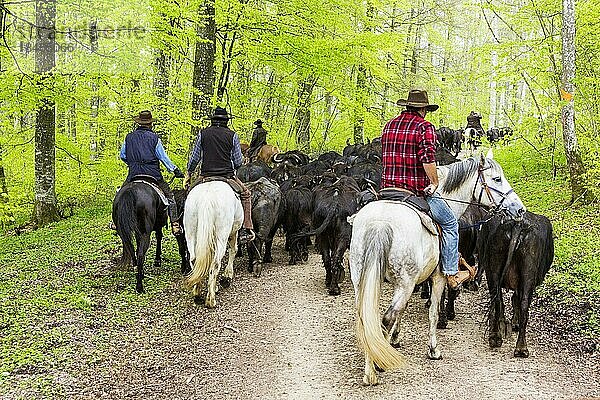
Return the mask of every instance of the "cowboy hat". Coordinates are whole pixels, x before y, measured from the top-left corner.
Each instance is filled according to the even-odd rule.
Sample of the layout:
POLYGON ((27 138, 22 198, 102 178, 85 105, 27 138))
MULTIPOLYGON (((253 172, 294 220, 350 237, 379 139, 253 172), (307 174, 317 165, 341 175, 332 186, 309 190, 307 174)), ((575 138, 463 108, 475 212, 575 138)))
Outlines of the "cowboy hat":
POLYGON ((149 110, 145 110, 140 112, 138 116, 133 117, 134 121, 139 124, 142 125, 149 124, 155 121, 152 117, 152 115, 150 111, 149 110))
POLYGON ((254 125, 262 125, 263 123, 263 121, 259 119, 257 119, 254 123, 254 125))
POLYGON ((210 118, 212 120, 222 120, 226 121, 230 119, 230 117, 227 112, 227 110, 221 107, 216 107, 213 114, 210 118))
POLYGON ((424 107, 431 112, 436 111, 439 107, 439 105, 429 104, 428 96, 426 90, 410 90, 407 100, 401 99, 397 101, 397 105, 404 106, 410 106, 418 108, 422 108, 424 107))

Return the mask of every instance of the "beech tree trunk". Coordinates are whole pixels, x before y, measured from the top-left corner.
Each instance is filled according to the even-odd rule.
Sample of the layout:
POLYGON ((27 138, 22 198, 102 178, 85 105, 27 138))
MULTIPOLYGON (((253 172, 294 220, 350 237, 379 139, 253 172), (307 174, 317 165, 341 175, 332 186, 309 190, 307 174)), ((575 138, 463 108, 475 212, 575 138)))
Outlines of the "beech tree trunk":
POLYGON ((197 40, 195 49, 193 79, 192 85, 194 92, 192 102, 192 117, 195 123, 191 130, 191 135, 190 148, 191 148, 200 129, 200 120, 205 117, 209 116, 212 110, 212 101, 215 83, 216 32, 215 17, 215 5, 214 0, 205 0, 199 10, 199 15, 200 21, 197 28, 197 40))
POLYGON ((311 74, 299 83, 298 100, 298 104, 295 116, 294 129, 298 145, 301 150, 307 152, 310 150, 310 138, 311 116, 310 106, 313 89, 316 84, 316 79, 311 74))
MULTIPOLYGON (((90 116, 89 127, 91 136, 90 145, 90 159, 93 161, 97 160, 100 148, 99 144, 98 125, 98 115, 100 103, 100 99, 98 95, 98 85, 96 79, 92 83, 92 96, 90 102, 90 116)), ((91 21, 89 27, 89 32, 90 52, 92 55, 98 51, 98 38, 97 21, 91 21)))
MULTIPOLYGON (((46 97, 42 101, 36 115, 35 132, 35 201, 32 219, 36 226, 40 227, 60 219, 55 190, 55 105, 53 99, 46 97)), ((35 72, 41 77, 40 82, 41 90, 46 91, 52 86, 53 79, 51 75, 55 64, 56 31, 55 27, 56 13, 56 0, 37 0, 36 5, 36 30, 35 53, 35 72)))
POLYGON ((575 44, 576 27, 575 20, 575 0, 563 0, 562 27, 562 59, 563 67, 561 97, 567 102, 562 109, 562 117, 564 144, 567 164, 569 169, 572 200, 578 199, 584 192, 584 188, 581 181, 581 176, 584 172, 584 167, 579 150, 575 127, 574 104, 574 92, 575 88, 573 82, 575 75, 575 63, 576 59, 575 44))

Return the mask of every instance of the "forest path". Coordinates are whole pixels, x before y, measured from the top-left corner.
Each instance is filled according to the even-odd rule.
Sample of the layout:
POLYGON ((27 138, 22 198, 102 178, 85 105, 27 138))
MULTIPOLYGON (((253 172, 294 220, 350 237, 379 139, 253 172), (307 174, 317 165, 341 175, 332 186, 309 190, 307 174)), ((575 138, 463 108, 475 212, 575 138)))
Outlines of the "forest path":
MULTIPOLYGON (((236 275, 232 286, 218 293, 216 310, 194 305, 189 291, 183 291, 180 278, 174 275, 171 284, 162 292, 149 298, 146 310, 137 320, 120 323, 117 328, 99 317, 99 325, 90 330, 89 340, 96 349, 96 360, 72 364, 72 370, 63 371, 56 379, 69 399, 127 398, 148 399, 365 399, 578 399, 600 397, 599 366, 571 355, 547 350, 537 337, 535 323, 529 331, 530 359, 514 359, 512 354, 516 336, 511 336, 500 350, 489 350, 481 310, 486 298, 485 291, 462 293, 457 303, 457 319, 449 323, 449 329, 437 331, 443 359, 438 361, 427 360, 427 314, 423 302, 418 295, 413 296, 401 325, 403 336, 400 350, 410 361, 407 369, 379 374, 380 384, 371 388, 362 386, 363 358, 356 345, 354 331, 354 297, 350 279, 342 283, 342 295, 335 297, 327 295, 324 285, 324 273, 318 256, 312 253, 307 264, 295 266, 287 266, 287 256, 281 250, 281 239, 276 239, 273 264, 266 265, 260 279, 245 271, 244 259, 236 259, 236 275)), ((390 295, 390 285, 386 284, 384 290, 385 306, 390 295)))

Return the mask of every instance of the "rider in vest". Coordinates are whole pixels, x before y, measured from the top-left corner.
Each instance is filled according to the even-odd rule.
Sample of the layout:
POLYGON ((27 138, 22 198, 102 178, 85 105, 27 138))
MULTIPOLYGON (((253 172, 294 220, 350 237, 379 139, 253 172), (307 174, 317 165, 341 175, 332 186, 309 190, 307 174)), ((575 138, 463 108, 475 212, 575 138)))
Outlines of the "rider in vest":
POLYGON ((259 152, 262 147, 268 143, 266 139, 267 135, 267 131, 263 127, 263 122, 259 119, 253 123, 257 127, 254 129, 252 139, 247 153, 250 161, 254 161, 258 155, 259 152))
POLYGON ((181 228, 178 222, 177 206, 172 192, 168 184, 163 178, 160 167, 160 161, 171 172, 178 178, 184 178, 183 174, 178 167, 174 165, 167 155, 160 139, 152 130, 154 120, 150 111, 141 111, 139 115, 133 119, 139 125, 136 129, 127 135, 120 151, 120 158, 127 164, 129 172, 125 182, 125 184, 137 178, 145 179, 149 177, 161 190, 165 195, 169 201, 168 212, 173 234, 176 235, 181 234, 181 228))
MULTIPOLYGON (((458 232, 458 223, 456 217, 446 202, 436 192, 439 185, 435 159, 437 137, 433 124, 425 120, 426 112, 432 112, 438 109, 439 105, 429 104, 427 91, 411 90, 407 100, 399 99, 397 104, 407 108, 401 114, 387 123, 383 131, 382 140, 383 170, 381 184, 381 188, 391 187, 407 191, 419 196, 424 196, 429 204, 432 217, 440 226, 442 231, 441 266, 450 287, 455 288, 463 282, 471 278, 471 273, 463 270, 459 271, 458 232)), ((461 263, 466 264, 462 258, 461 263)))
POLYGON ((227 126, 229 118, 227 111, 223 108, 217 107, 211 117, 211 125, 199 132, 187 167, 187 171, 184 181, 184 187, 188 187, 191 175, 200 163, 200 178, 219 177, 234 181, 241 188, 240 197, 244 213, 244 219, 243 226, 239 233, 240 244, 252 241, 255 236, 251 215, 251 191, 236 177, 235 172, 242 164, 242 154, 238 135, 227 126))

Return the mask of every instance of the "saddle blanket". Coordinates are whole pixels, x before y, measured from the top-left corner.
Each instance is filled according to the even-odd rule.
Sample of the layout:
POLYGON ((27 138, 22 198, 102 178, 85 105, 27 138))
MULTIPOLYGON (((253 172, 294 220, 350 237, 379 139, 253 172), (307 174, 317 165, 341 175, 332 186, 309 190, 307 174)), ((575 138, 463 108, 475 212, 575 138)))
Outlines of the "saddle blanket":
POLYGON ((371 190, 366 190, 360 193, 358 203, 361 208, 370 202, 375 201, 384 201, 390 203, 402 204, 415 211, 421 220, 422 225, 432 234, 436 236, 439 235, 437 225, 433 220, 429 214, 429 206, 425 199, 413 195, 403 191, 393 190, 385 190, 385 189, 377 193, 371 190))
POLYGON ((403 201, 387 200, 377 200, 383 202, 390 203, 401 204, 406 206, 414 211, 419 217, 423 226, 434 236, 438 236, 439 234, 436 223, 433 220, 429 215, 424 213, 415 207, 415 206, 408 202, 403 201))
POLYGON ((162 191, 157 185, 146 180, 140 179, 138 180, 134 180, 131 182, 140 182, 146 184, 150 186, 155 190, 162 202, 165 206, 169 206, 169 201, 165 195, 162 191))

